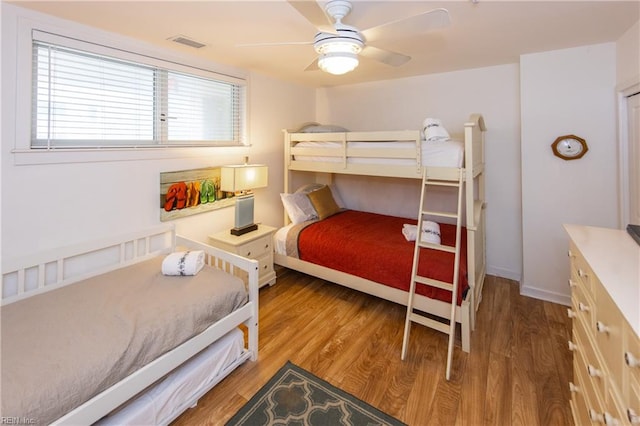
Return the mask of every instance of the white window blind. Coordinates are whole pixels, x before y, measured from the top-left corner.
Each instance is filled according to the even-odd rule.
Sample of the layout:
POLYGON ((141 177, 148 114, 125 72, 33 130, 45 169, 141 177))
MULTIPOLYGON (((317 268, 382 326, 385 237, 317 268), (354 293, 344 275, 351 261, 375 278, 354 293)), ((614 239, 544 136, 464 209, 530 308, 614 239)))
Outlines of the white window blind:
POLYGON ((217 79, 104 55, 41 41, 33 40, 32 148, 43 148, 47 149, 203 145, 238 145, 244 143, 245 114, 245 84, 217 79))

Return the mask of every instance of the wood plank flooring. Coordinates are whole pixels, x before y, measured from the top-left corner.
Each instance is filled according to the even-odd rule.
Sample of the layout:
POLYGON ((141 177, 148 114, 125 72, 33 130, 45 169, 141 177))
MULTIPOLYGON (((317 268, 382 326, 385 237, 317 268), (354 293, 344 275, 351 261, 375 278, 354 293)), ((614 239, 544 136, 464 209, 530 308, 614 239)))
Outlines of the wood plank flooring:
POLYGON ((456 343, 451 381, 445 381, 447 335, 413 324, 407 360, 400 361, 402 337, 406 308, 287 269, 279 269, 276 285, 260 289, 259 361, 245 363, 200 400, 197 407, 190 409, 175 421, 173 425, 223 425, 288 360, 410 425, 571 425, 568 384, 572 376, 571 354, 565 345, 571 334, 571 325, 564 306, 520 296, 517 284, 509 280, 488 276, 485 282, 483 298, 478 311, 476 329, 472 335, 470 355, 461 351, 460 341, 456 343))

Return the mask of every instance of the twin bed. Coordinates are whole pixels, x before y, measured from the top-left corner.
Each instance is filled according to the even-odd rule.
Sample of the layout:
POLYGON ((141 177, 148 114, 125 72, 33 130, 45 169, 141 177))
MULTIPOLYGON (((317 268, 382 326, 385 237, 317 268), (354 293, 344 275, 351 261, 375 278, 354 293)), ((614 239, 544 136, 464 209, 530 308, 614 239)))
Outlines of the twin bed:
MULTIPOLYGON (((285 171, 285 194, 295 194, 294 177, 301 172, 315 172, 315 181, 332 186, 334 174, 343 174, 422 179, 424 167, 432 180, 457 181, 463 171, 465 212, 460 267, 460 281, 455 319, 461 326, 462 349, 470 351, 470 336, 475 320, 475 313, 481 300, 486 267, 485 259, 484 118, 474 113, 464 125, 464 135, 446 140, 427 141, 420 130, 409 131, 353 132, 319 127, 305 132, 284 131, 285 171)), ((276 233, 274 260, 277 264, 401 304, 407 305, 413 257, 414 243, 406 241, 402 233, 403 223, 415 224, 417 220, 354 211, 334 210, 328 217, 319 219, 312 218, 292 219, 285 209, 285 226, 276 233)), ((414 303, 416 309, 443 318, 450 317, 451 293, 419 285, 414 303)), ((433 251, 429 256, 421 256, 420 274, 451 283, 453 272, 453 254, 433 251)), ((455 225, 441 223, 442 244, 454 245, 455 225)), ((316 188, 307 186, 297 190, 307 193, 316 188)))
POLYGON ((258 263, 176 235, 173 226, 164 226, 142 232, 3 262, 2 305, 2 417, 30 424, 167 424, 243 362, 258 359, 258 263), (205 267, 194 275, 170 276, 162 274, 162 261, 169 254, 184 249, 203 251, 205 267), (247 276, 246 283, 238 276, 247 276))

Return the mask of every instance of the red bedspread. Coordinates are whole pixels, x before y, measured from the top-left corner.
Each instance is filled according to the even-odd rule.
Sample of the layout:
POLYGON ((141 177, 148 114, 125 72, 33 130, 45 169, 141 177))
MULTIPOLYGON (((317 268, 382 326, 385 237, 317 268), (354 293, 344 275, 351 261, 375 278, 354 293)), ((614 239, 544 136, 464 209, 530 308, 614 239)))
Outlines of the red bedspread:
MULTIPOLYGON (((413 260, 414 242, 408 242, 402 234, 403 223, 417 224, 416 220, 357 211, 348 210, 307 226, 300 234, 298 242, 299 257, 303 260, 364 278, 405 291, 409 290, 413 260)), ((430 249, 422 249, 418 274, 446 282, 452 282, 454 254, 430 249)), ((459 305, 468 287, 466 252, 466 229, 461 233, 460 280, 458 299, 459 305)), ((451 302, 451 295, 449 291, 417 284, 417 293, 431 298, 451 302)), ((442 244, 451 246, 455 245, 455 225, 440 224, 442 244)))

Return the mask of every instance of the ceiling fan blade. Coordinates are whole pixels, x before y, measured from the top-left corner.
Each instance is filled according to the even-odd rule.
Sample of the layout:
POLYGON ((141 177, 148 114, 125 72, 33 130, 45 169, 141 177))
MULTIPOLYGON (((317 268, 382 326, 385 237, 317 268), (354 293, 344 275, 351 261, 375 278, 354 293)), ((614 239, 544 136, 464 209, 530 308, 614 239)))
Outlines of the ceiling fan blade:
POLYGON ((315 0, 309 0, 303 1, 297 0, 288 0, 288 3, 293 7, 312 24, 321 31, 326 31, 333 32, 334 30, 332 20, 325 13, 325 12, 315 0))
POLYGON ((360 53, 361 56, 381 62, 394 67, 400 66, 411 60, 411 57, 406 55, 374 47, 368 44, 360 53))
POLYGON ((315 71, 320 69, 318 66, 318 58, 316 58, 313 62, 306 67, 304 71, 315 71))
POLYGON ((304 42, 266 42, 252 43, 236 44, 236 47, 253 47, 274 46, 278 46, 301 45, 313 45, 313 42, 306 41, 304 42))
POLYGON ((448 10, 443 8, 437 8, 432 10, 406 18, 396 20, 374 27, 368 29, 361 32, 367 41, 370 42, 382 39, 395 39, 423 33, 434 30, 445 28, 450 25, 450 19, 448 10))

